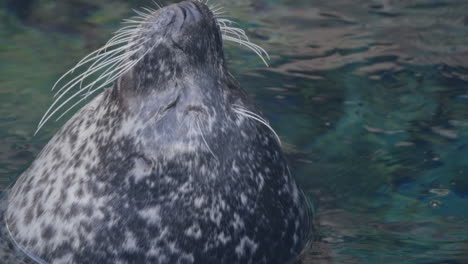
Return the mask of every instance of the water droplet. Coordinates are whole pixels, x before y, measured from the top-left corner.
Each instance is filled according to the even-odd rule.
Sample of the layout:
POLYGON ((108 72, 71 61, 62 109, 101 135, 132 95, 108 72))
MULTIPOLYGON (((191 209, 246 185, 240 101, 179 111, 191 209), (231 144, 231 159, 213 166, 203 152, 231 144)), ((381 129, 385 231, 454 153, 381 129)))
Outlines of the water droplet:
POLYGON ((438 200, 431 200, 429 203, 429 207, 432 208, 440 208, 442 206, 442 202, 438 200))

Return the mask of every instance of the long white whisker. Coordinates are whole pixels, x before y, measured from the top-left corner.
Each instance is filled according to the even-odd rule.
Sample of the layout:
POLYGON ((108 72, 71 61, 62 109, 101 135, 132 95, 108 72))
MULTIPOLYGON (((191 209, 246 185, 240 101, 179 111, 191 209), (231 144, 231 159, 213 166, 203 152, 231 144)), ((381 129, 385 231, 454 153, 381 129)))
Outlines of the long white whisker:
POLYGON ((154 0, 151 1, 160 9, 162 8, 160 4, 154 0))
MULTIPOLYGON (((54 111, 50 114, 49 113, 60 100, 64 95, 68 93, 74 86, 80 82, 80 80, 78 80, 72 85, 71 85, 57 97, 49 108, 44 115, 39 124, 43 124, 44 123, 52 116, 61 108, 63 104, 61 105, 54 111)), ((99 81, 99 79, 97 79, 86 86, 85 89, 91 86, 91 87, 99 81)), ((66 100, 65 104, 66 103, 79 93, 80 93, 84 90, 80 90, 67 100, 66 100)), ((112 73, 107 73, 110 75, 113 73, 111 72, 112 73)), ((123 56, 125 55, 120 55, 123 56)))
MULTIPOLYGON (((92 65, 94 67, 87 70, 70 81, 61 88, 54 96, 55 97, 60 94, 64 94, 65 93, 71 88, 72 88, 79 83, 84 79, 110 64, 126 57, 130 55, 127 54, 123 54, 115 57, 104 63, 97 66, 92 65)), ((133 54, 137 51, 132 51, 133 54)))
POLYGON ((218 11, 214 13, 214 15, 215 19, 220 18, 218 17, 222 17, 220 16, 226 13, 225 11, 218 11))
POLYGON ((119 66, 122 62, 123 61, 134 53, 130 54, 123 54, 108 61, 99 65, 99 66, 94 68, 88 73, 86 73, 81 80, 80 84, 79 89, 84 89, 82 86, 82 82, 87 78, 93 74, 108 66, 109 66, 96 80, 90 83, 92 85, 87 85, 88 89, 91 89, 97 82, 101 81, 103 77, 108 75, 103 75, 106 73, 110 71, 114 71, 118 69, 119 66))
MULTIPOLYGON (((232 34, 236 36, 237 36, 237 38, 241 41, 243 40, 241 34, 237 33, 239 32, 228 30, 230 29, 223 28, 220 30, 224 33, 223 35, 232 34)), ((248 39, 245 40, 248 41, 248 39)))
MULTIPOLYGON (((103 54, 99 54, 106 48, 107 48, 107 45, 91 53, 86 56, 81 60, 72 68, 60 77, 55 83, 52 88, 53 91, 57 85, 67 76, 81 66, 98 58, 104 56, 108 56, 112 54, 126 49, 127 47, 125 46, 117 48, 111 51, 107 52, 103 54)), ((64 89, 62 87, 60 90, 64 89)))
POLYGON ((130 29, 137 29, 138 27, 138 25, 128 25, 130 26, 126 26, 119 29, 112 34, 115 35, 122 32, 123 31, 130 29))
POLYGON ((245 31, 239 28, 232 27, 228 26, 226 26, 221 29, 223 29, 230 32, 235 32, 241 35, 242 35, 243 38, 247 40, 249 39, 248 36, 247 36, 245 31))
POLYGON ((231 25, 234 24, 238 24, 238 23, 233 21, 229 19, 224 18, 220 18, 218 19, 217 20, 217 21, 227 24, 231 25))
POLYGON ((156 10, 146 7, 141 8, 148 12, 149 16, 150 15, 156 11, 156 10))
POLYGON ((128 19, 124 19, 122 23, 125 24, 142 24, 146 23, 144 18, 134 17, 136 18, 128 19))
POLYGON ((244 109, 240 108, 233 108, 234 112, 236 112, 236 113, 244 116, 255 120, 266 126, 274 135, 276 138, 279 144, 281 145, 281 141, 279 137, 272 127, 262 118, 257 115, 256 114, 244 109))
MULTIPOLYGON (((49 111, 53 109, 53 106, 59 102, 60 98, 60 97, 56 99, 52 105, 50 106, 48 110, 44 116, 45 118, 44 120, 40 122, 38 130, 37 129, 36 134, 42 126, 64 106, 74 98, 85 91, 84 90, 88 87, 85 87, 85 89, 79 90, 76 92, 70 97, 58 106, 52 113, 48 114, 49 111)), ((98 90, 100 89, 104 86, 108 84, 108 82, 106 82, 94 90, 98 90)), ((126 70, 134 66, 130 63, 128 64, 132 66, 131 67, 127 67, 123 70, 126 70)), ((94 83, 92 83, 88 85, 93 85, 96 81, 92 82, 94 83)), ((111 73, 108 73, 108 75, 112 75, 112 71, 111 73)), ((90 95, 94 92, 89 92, 90 95)), ((118 75, 116 75, 117 77, 118 79, 118 75)), ((60 115, 63 116, 63 115, 64 114, 60 115)), ((88 97, 83 97, 86 98, 88 97)))
MULTIPOLYGON (((81 98, 57 118, 58 120, 81 102, 97 91, 107 86, 133 67, 151 50, 157 45, 155 44, 136 60, 130 60, 136 53, 141 51, 142 44, 146 42, 136 37, 144 30, 143 24, 148 23, 148 19, 152 16, 156 9, 144 7, 140 10, 133 10, 137 15, 123 21, 124 26, 113 33, 113 36, 108 40, 104 46, 94 51, 87 55, 57 80, 52 87, 52 91, 69 76, 82 67, 86 67, 85 71, 72 78, 63 85, 60 88, 54 95, 55 99, 40 120, 36 133, 59 111, 72 100, 83 94, 85 95, 81 98), (91 77, 96 75, 103 70, 98 77, 93 82, 91 77), (69 96, 70 92, 74 87, 79 89, 69 96), (68 98, 65 98, 66 94, 68 98)), ((162 8, 155 0, 153 2, 157 8, 162 8)))
POLYGON ((140 18, 145 19, 149 18, 150 16, 147 14, 141 11, 134 9, 132 10, 140 16, 140 18))
MULTIPOLYGON (((152 47, 147 50, 139 59, 135 61, 131 61, 125 64, 124 65, 121 70, 120 69, 117 73, 114 71, 106 74, 106 76, 114 74, 112 78, 113 79, 109 79, 104 83, 94 90, 90 92, 88 92, 88 94, 92 94, 96 90, 98 90, 117 79, 118 78, 123 74, 130 69, 135 65, 142 59, 144 58, 146 54, 152 50, 158 43, 155 43, 152 47)), ((82 91, 88 87, 85 87, 84 89, 77 92, 56 108, 52 113, 44 115, 43 119, 40 123, 37 131, 58 111, 72 99, 79 95, 82 91)), ((49 112, 58 101, 61 98, 57 98, 47 112, 49 112)), ((90 84, 91 85, 92 85, 98 81, 99 80, 97 80, 90 84)), ((76 106, 77 104, 76 103, 72 106, 76 106)), ((61 117, 65 114, 63 114, 59 117, 61 117)), ((66 111, 68 112, 70 109, 66 111)), ((84 100, 83 98, 81 99, 84 100)))
MULTIPOLYGON (((75 107, 81 102, 86 99, 97 91, 104 87, 108 84, 112 82, 121 76, 120 72, 114 75, 115 76, 111 79, 107 79, 109 80, 105 83, 94 89, 90 91, 89 89, 85 96, 70 107, 56 119, 56 121, 60 120, 62 117, 75 107)), ((133 67, 136 63, 127 63, 125 68, 124 66, 121 72, 125 72, 133 67)), ((76 94, 71 97, 76 97, 79 93, 76 94)), ((61 108, 62 106, 58 107, 61 108)), ((53 114, 50 115, 53 116, 53 114)))
MULTIPOLYGON (((51 90, 55 90, 54 89, 60 81, 64 78, 69 74, 73 72, 76 68, 76 66, 75 66, 64 74, 56 81, 51 90)), ((95 55, 93 54, 99 53, 101 49, 99 49, 89 54, 82 59, 77 65, 81 63, 81 62, 89 57, 95 55)))
POLYGON ((215 159, 217 161, 219 161, 215 154, 214 153, 209 146, 204 136, 203 132, 199 123, 199 121, 197 117, 196 123, 198 127, 199 131, 203 141, 206 146, 208 150, 215 159))
MULTIPOLYGON (((126 57, 130 57, 134 54, 139 51, 140 48, 136 48, 135 50, 121 54, 116 56, 119 52, 124 52, 128 49, 135 45, 131 43, 107 52, 95 57, 102 57, 97 60, 83 73, 79 75, 70 81, 61 88, 54 96, 55 98, 64 88, 66 93, 70 87, 73 87, 79 83, 80 83, 80 90, 82 86, 81 84, 84 80, 91 75, 105 67, 119 61, 120 60, 124 61, 126 57), (112 58, 107 58, 107 57, 115 56, 112 58), (101 63, 97 66, 94 66, 98 63, 101 63)), ((139 43, 142 44, 148 42, 146 41, 139 43)), ((98 81, 101 79, 99 78, 96 80, 98 81)), ((137 40, 138 43, 141 40, 137 40)), ((109 68, 113 68, 112 66, 109 68)))
MULTIPOLYGON (((119 75, 120 71, 133 63, 132 61, 127 61, 127 59, 125 59, 120 62, 116 63, 115 66, 110 67, 101 74, 97 79, 97 80, 101 80, 105 78, 107 75, 107 78, 101 86, 102 87, 110 83, 109 80, 113 78, 113 76, 119 75), (117 74, 114 73, 118 72, 117 73, 117 74)), ((88 92, 92 89, 94 85, 96 83, 92 83, 93 85, 89 86, 88 84, 88 92)))
POLYGON ((116 42, 119 41, 126 39, 130 39, 134 36, 132 35, 139 29, 128 29, 127 31, 119 32, 121 33, 117 34, 108 41, 102 49, 103 50, 111 46, 115 45, 116 42))
POLYGON ((112 61, 118 58, 124 58, 125 56, 129 57, 136 53, 140 48, 137 48, 133 51, 128 52, 127 49, 129 49, 134 45, 125 45, 120 48, 114 49, 114 50, 102 55, 107 55, 102 57, 97 60, 82 74, 84 80, 89 74, 87 73, 94 73, 92 72, 95 68, 107 65, 112 61), (117 55, 121 52, 125 52, 123 54, 117 55), (98 64, 98 66, 94 65, 98 64))
POLYGON ((224 9, 224 7, 216 7, 218 8, 214 7, 209 9, 214 13, 220 12, 219 11, 224 9))
MULTIPOLYGON (((236 27, 232 27, 231 25, 236 23, 229 19, 225 18, 215 18, 218 25, 222 33, 223 40, 230 41, 246 47, 251 50, 258 55, 266 66, 270 66, 269 65, 265 58, 270 59, 269 54, 260 46, 251 42, 248 37, 246 33, 243 29, 236 27)), ((210 10, 217 16, 218 12, 222 9, 222 7, 218 7, 214 5, 210 6, 210 10)))
POLYGON ((118 55, 117 54, 121 52, 125 52, 127 48, 130 48, 127 46, 123 46, 122 49, 116 49, 110 52, 104 53, 102 57, 93 62, 89 67, 84 73, 80 75, 81 77, 81 81, 79 87, 80 90, 82 88, 82 84, 86 78, 103 68, 109 65, 114 63, 117 60, 123 59, 128 56, 128 57, 135 53, 129 52, 118 55))
POLYGON ((59 116, 56 120, 57 121, 61 119, 64 116, 70 111, 73 109, 79 104, 83 101, 87 99, 91 95, 100 90, 100 87, 98 90, 97 88, 89 92, 87 92, 86 96, 85 96, 79 100, 70 107, 59 116))
POLYGON ((233 42, 238 43, 245 46, 249 48, 257 54, 262 60, 265 64, 265 65, 269 66, 269 65, 265 59, 262 54, 263 52, 269 59, 269 56, 267 52, 264 49, 257 45, 246 41, 237 39, 230 36, 224 35, 223 34, 223 39, 228 40, 233 42), (259 48, 260 50, 260 51, 258 50, 259 48))
MULTIPOLYGON (((123 43, 127 43, 131 41, 131 40, 135 37, 130 35, 130 36, 123 37, 116 39, 109 43, 105 46, 104 45, 103 50, 105 50, 114 46, 118 46, 123 43)), ((127 46, 129 45, 124 45, 127 46)))
POLYGON ((103 87, 107 85, 109 83, 109 79, 113 78, 113 76, 118 75, 121 71, 121 70, 126 68, 129 65, 133 63, 133 61, 128 61, 124 60, 120 60, 115 63, 112 67, 110 67, 106 70, 94 81, 88 84, 82 90, 88 89, 88 91, 93 88, 95 84, 107 77, 107 79, 98 87, 103 87))

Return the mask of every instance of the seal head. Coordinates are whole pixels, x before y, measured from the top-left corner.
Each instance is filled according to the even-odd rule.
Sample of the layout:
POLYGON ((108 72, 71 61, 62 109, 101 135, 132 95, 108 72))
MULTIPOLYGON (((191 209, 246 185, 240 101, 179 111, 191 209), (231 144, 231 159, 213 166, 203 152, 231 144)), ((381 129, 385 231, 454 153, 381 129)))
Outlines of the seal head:
POLYGON ((115 81, 114 85, 96 97, 73 116, 46 146, 28 170, 21 175, 9 194, 6 221, 11 236, 20 249, 40 263, 228 263, 284 263, 299 254, 309 234, 309 223, 306 202, 290 173, 275 133, 252 104, 244 92, 229 73, 224 62, 222 40, 223 36, 216 18, 206 5, 197 1, 185 1, 148 14, 126 41, 132 44, 125 48, 125 60, 120 62, 124 70, 115 81))

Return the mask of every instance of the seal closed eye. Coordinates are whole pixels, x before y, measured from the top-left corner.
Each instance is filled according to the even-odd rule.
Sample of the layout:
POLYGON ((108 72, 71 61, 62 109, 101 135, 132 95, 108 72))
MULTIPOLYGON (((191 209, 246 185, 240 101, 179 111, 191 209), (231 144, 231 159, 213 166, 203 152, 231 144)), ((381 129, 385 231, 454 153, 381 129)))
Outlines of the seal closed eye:
POLYGON ((199 1, 192 0, 141 13, 111 39, 104 47, 84 58, 66 76, 78 67, 88 66, 86 71, 66 82, 67 77, 59 78, 56 99, 39 124, 39 129, 52 117, 59 118, 72 108, 64 109, 74 99, 79 99, 72 107, 108 85, 112 84, 75 114, 50 141, 9 192, 6 223, 12 239, 19 248, 39 263, 229 263, 285 263, 299 254, 309 234, 309 222, 306 202, 289 171, 276 134, 257 110, 227 69, 224 59, 222 39, 244 44, 259 55, 266 54, 262 48, 250 42, 241 29, 231 27, 228 20, 219 17, 216 10, 199 1))

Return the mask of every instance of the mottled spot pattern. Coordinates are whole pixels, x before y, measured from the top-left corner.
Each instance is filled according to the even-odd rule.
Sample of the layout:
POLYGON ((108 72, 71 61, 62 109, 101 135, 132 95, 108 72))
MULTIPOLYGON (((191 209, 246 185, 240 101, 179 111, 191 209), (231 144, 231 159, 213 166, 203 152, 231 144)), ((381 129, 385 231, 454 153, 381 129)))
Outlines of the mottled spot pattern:
POLYGON ((14 240, 33 254, 50 263, 226 263, 284 263, 300 253, 307 236, 309 225, 306 204, 289 172, 282 152, 272 132, 263 124, 232 111, 234 104, 257 113, 244 92, 227 71, 224 61, 220 33, 210 11, 202 3, 188 1, 159 10, 147 25, 155 27, 154 32, 144 37, 157 39, 158 47, 108 89, 75 114, 46 146, 31 166, 19 179, 9 194, 6 221, 14 240))

